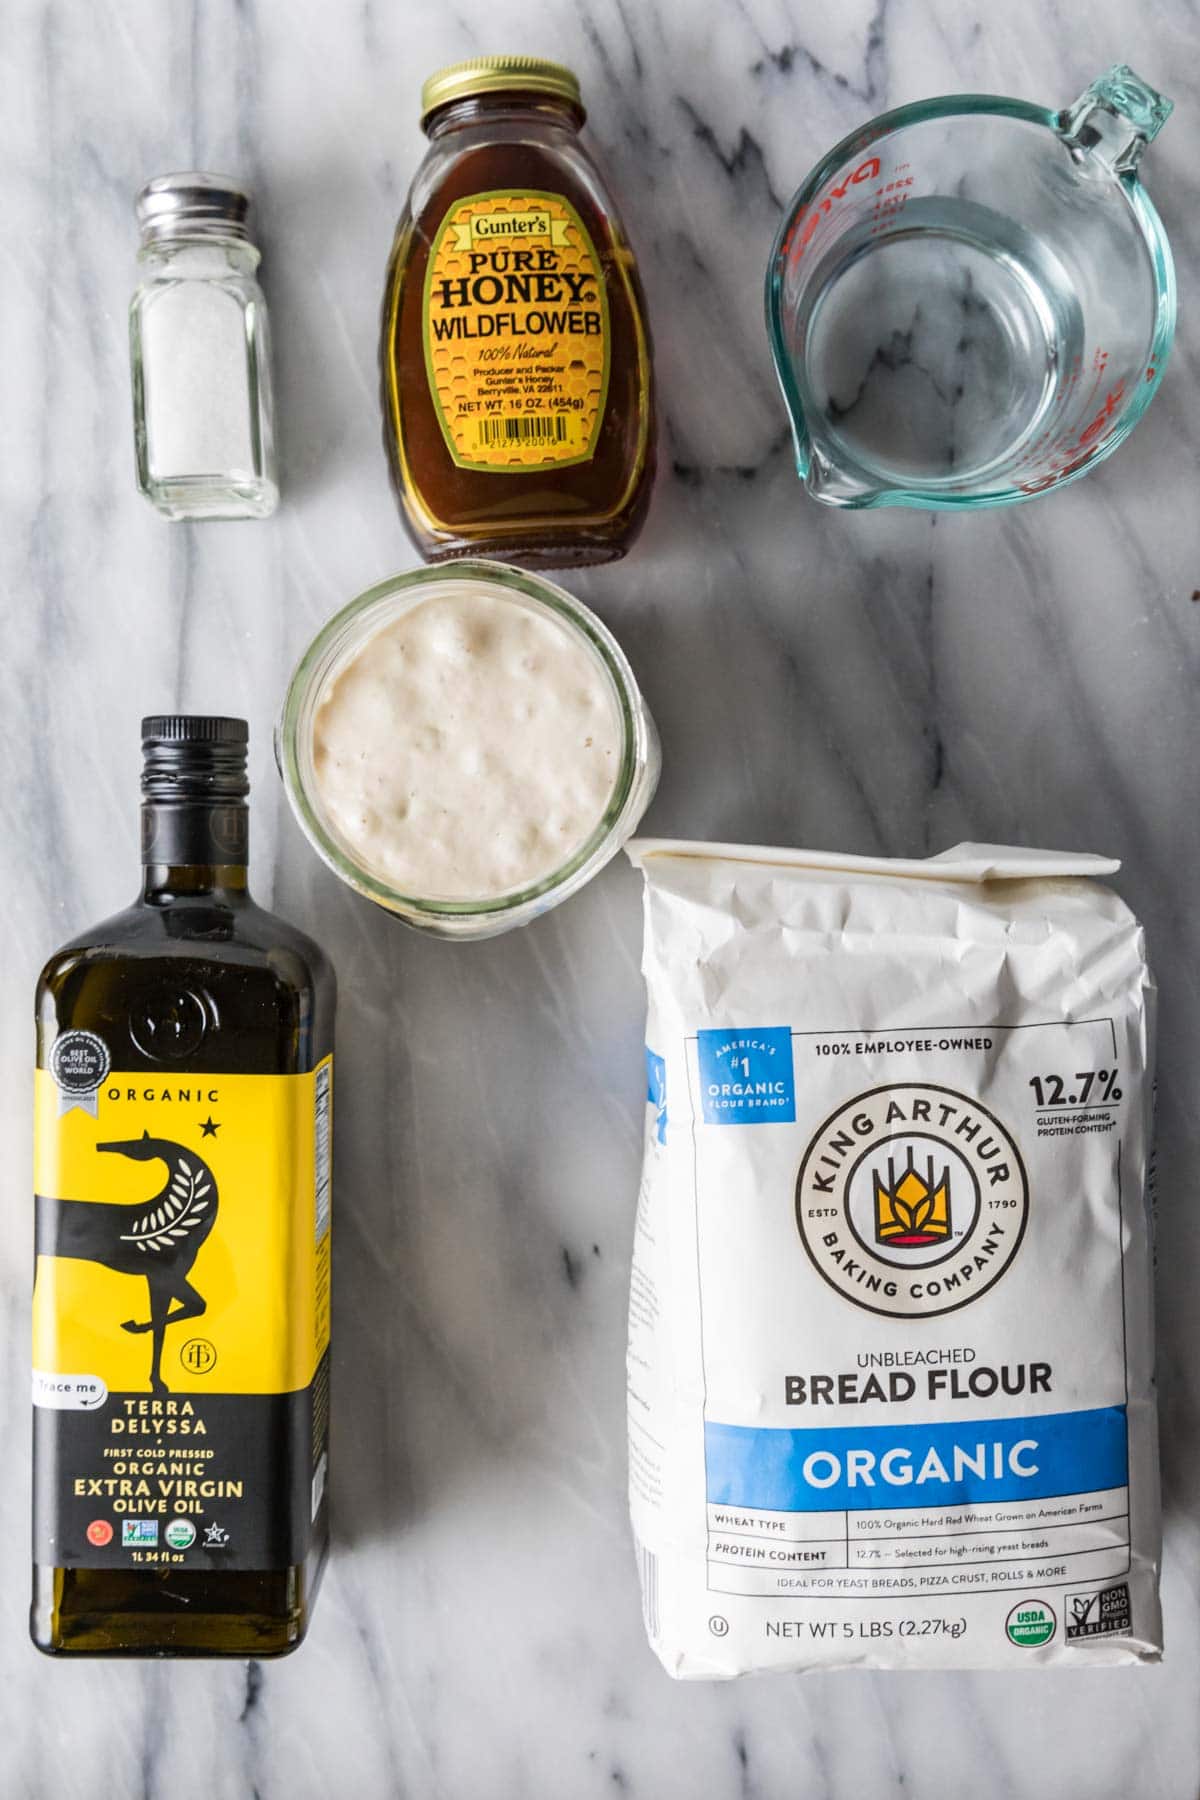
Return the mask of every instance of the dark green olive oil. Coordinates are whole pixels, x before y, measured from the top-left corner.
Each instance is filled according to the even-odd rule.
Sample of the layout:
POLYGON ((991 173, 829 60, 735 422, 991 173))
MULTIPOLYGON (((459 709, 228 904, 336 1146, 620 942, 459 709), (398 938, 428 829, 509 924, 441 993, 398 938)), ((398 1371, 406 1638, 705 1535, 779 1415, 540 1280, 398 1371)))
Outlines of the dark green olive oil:
POLYGON ((254 905, 247 890, 246 726, 238 720, 173 716, 143 721, 143 889, 131 907, 56 952, 38 982, 35 1171, 33 1642, 48 1653, 263 1656, 290 1651, 303 1637, 328 1541, 330 1141, 335 982, 328 960, 306 936, 254 905))

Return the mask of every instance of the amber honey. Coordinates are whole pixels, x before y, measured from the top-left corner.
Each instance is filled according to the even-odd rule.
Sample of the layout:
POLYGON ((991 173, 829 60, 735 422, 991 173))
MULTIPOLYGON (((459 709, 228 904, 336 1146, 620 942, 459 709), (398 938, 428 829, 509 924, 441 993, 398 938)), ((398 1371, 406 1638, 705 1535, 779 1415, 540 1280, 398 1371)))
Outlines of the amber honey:
POLYGON ((393 481, 410 535, 427 561, 441 561, 460 554, 489 555, 524 566, 564 566, 608 561, 623 555, 643 525, 654 471, 654 426, 650 346, 636 264, 613 204, 578 135, 585 116, 575 78, 556 65, 525 58, 492 58, 443 72, 425 84, 423 125, 431 141, 397 230, 387 281, 380 348, 384 431, 393 481))

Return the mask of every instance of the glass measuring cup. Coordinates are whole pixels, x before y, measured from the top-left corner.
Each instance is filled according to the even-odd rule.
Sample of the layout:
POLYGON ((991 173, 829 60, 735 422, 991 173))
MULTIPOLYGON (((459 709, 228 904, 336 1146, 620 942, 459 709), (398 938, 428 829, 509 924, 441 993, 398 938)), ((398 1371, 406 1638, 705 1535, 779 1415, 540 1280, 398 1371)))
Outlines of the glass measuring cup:
POLYGON ((1058 113, 1015 99, 982 95, 948 96, 907 106, 878 117, 832 150, 798 190, 777 237, 767 275, 768 328, 776 369, 792 421, 798 470, 813 497, 831 505, 941 508, 996 505, 1029 498, 1084 473, 1116 448, 1141 417, 1157 389, 1174 335, 1174 268, 1164 229, 1137 175, 1140 156, 1172 111, 1172 104, 1123 65, 1098 78, 1067 110, 1058 113))

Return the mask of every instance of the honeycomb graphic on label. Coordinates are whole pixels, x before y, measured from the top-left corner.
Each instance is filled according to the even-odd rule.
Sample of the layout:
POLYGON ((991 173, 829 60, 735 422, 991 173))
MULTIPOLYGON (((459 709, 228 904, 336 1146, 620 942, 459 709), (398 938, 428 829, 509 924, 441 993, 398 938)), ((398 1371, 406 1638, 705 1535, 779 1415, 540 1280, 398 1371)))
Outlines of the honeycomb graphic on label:
POLYGON ((597 251, 576 211, 558 194, 507 190, 468 196, 451 208, 439 228, 429 259, 423 297, 423 337, 430 390, 448 449, 458 467, 517 473, 586 461, 593 454, 607 396, 610 344, 607 299, 597 251))

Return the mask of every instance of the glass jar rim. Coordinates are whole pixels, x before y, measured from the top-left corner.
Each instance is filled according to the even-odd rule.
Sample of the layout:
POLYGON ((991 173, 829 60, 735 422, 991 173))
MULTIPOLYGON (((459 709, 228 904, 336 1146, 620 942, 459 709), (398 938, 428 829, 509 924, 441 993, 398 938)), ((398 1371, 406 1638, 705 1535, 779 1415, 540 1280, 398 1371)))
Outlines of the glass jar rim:
POLYGON ((582 884, 607 857, 609 844, 636 789, 637 772, 644 753, 645 727, 641 692, 623 650, 606 625, 580 600, 545 577, 485 559, 461 559, 389 577, 359 594, 325 623, 304 651, 291 674, 276 734, 276 758, 291 807, 306 837, 328 867, 352 888, 392 912, 434 922, 504 916, 541 899, 551 904, 582 884), (397 611, 406 611, 428 596, 421 591, 451 581, 519 594, 582 638, 609 678, 621 723, 621 762, 610 795, 594 829, 565 862, 533 884, 488 898, 455 900, 407 894, 391 886, 354 857, 326 823, 310 790, 303 756, 314 710, 355 625, 375 608, 382 626, 388 602, 405 602, 397 611))

